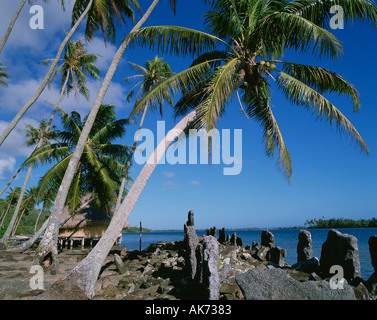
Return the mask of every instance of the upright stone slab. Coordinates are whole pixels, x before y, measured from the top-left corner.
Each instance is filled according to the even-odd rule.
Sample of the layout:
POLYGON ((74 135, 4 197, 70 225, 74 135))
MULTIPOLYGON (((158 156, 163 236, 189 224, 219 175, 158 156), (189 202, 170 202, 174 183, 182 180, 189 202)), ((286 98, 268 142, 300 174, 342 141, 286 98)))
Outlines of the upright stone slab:
POLYGON ((234 232, 231 237, 230 240, 231 245, 232 245, 236 246, 237 244, 237 237, 236 232, 234 232))
POLYGON ((218 241, 221 243, 224 243, 226 241, 225 228, 221 228, 223 229, 219 229, 219 237, 218 241))
POLYGON ((274 236, 271 232, 267 230, 263 230, 261 234, 261 246, 267 247, 271 248, 274 247, 275 243, 274 236))
POLYGON ((285 266, 284 265, 284 260, 287 256, 287 252, 286 249, 284 249, 274 246, 276 247, 272 247, 269 252, 269 256, 270 262, 271 262, 280 266, 281 267, 285 266))
POLYGON ((199 243, 198 237, 195 230, 194 221, 194 214, 191 209, 188 214, 188 221, 184 225, 184 242, 186 251, 186 255, 185 259, 188 272, 193 280, 195 277, 197 264, 196 253, 196 249, 199 243))
POLYGON ((118 254, 114 254, 114 262, 120 274, 124 274, 126 270, 124 263, 122 259, 118 254))
POLYGON ((209 229, 206 229, 206 233, 208 237, 210 235, 216 237, 217 237, 217 228, 215 227, 213 227, 209 229))
POLYGON ((327 239, 323 244, 322 247, 320 262, 320 271, 325 276, 329 276, 330 268, 335 265, 338 265, 342 267, 344 272, 344 278, 349 282, 361 276, 359 257, 359 251, 356 237, 348 234, 344 234, 334 229, 329 231, 327 239))
POLYGON ((216 238, 212 236, 206 236, 203 241, 202 250, 198 251, 202 253, 201 265, 202 284, 203 292, 203 299, 208 300, 219 300, 220 296, 220 289, 219 266, 219 252, 218 243, 216 238))
POLYGON ((372 265, 374 269, 375 272, 377 272, 377 236, 375 235, 373 236, 371 236, 368 242, 369 246, 369 250, 370 252, 372 265))
POLYGON ((304 230, 300 230, 298 237, 297 256, 297 263, 302 262, 310 260, 312 257, 313 251, 312 246, 312 242, 311 233, 308 231, 304 230))

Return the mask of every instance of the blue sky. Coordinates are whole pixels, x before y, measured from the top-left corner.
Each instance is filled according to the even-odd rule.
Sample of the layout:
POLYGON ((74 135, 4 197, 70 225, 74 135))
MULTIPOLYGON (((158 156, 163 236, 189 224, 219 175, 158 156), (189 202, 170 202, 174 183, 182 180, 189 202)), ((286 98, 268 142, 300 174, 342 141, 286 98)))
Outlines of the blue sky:
MULTIPOLYGON (((258 124, 245 118, 236 102, 229 104, 225 115, 218 123, 218 129, 242 129, 243 137, 242 173, 235 176, 224 176, 222 172, 224 165, 160 165, 154 172, 129 219, 130 225, 138 225, 139 221, 143 221, 143 226, 155 229, 181 229, 190 209, 194 210, 197 228, 218 227, 267 227, 303 225, 307 219, 323 217, 370 218, 377 216, 377 132, 376 119, 377 84, 375 78, 377 67, 377 31, 373 27, 356 22, 334 33, 344 44, 344 56, 337 64, 327 59, 319 59, 312 56, 288 52, 284 59, 324 67, 336 72, 355 85, 361 96, 362 110, 354 114, 352 103, 349 99, 332 95, 328 97, 356 127, 370 150, 370 156, 363 155, 356 145, 345 135, 341 135, 324 121, 319 121, 308 111, 292 105, 286 101, 278 89, 273 87, 273 109, 293 161, 292 182, 288 184, 282 173, 277 169, 276 159, 266 158, 262 136, 262 131, 258 124)), ((0 132, 25 102, 31 97, 47 70, 39 61, 54 57, 61 40, 63 28, 69 29, 72 1, 68 4, 66 13, 53 1, 47 5, 37 1, 45 10, 45 30, 31 30, 29 26, 30 15, 29 7, 25 8, 0 58, 11 76, 8 88, 0 88, 0 132)), ((54 83, 28 112, 17 129, 0 148, 0 187, 4 185, 16 170, 30 150, 23 145, 24 137, 21 130, 25 122, 37 125, 43 116, 48 117, 52 109, 45 101, 56 101, 59 93, 58 84, 54 83)), ((162 0, 145 25, 178 25, 204 30, 202 17, 207 8, 201 0, 179 1, 175 17, 167 0, 162 0)), ((127 118, 132 106, 124 100, 130 87, 120 81, 125 77, 132 74, 125 61, 141 64, 157 55, 149 50, 137 48, 127 50, 119 67, 104 102, 115 104, 118 117, 127 118)), ((88 86, 91 91, 91 101, 75 100, 73 95, 63 100, 61 106, 68 112, 75 110, 87 115, 102 81, 89 81, 88 86)), ((109 44, 106 48, 99 36, 88 44, 88 51, 102 54, 98 64, 102 70, 106 70, 117 48, 109 44)), ((175 122, 171 108, 166 106, 163 119, 157 113, 148 113, 144 127, 155 131, 158 120, 166 120, 166 130, 172 128, 175 122)), ((2 35, 16 7, 17 1, 1 0, 0 29, 2 35)), ((178 72, 190 65, 190 58, 183 59, 165 55, 164 59, 172 65, 173 71, 178 72)), ((34 169, 30 184, 36 184, 45 168, 34 169)), ((129 133, 125 143, 132 144, 137 125, 128 128, 129 133)), ((119 28, 117 44, 131 26, 119 28)), ((134 179, 142 166, 133 165, 131 173, 134 179)), ((21 185, 25 175, 24 171, 12 186, 21 185)), ((150 1, 140 0, 142 7, 146 9, 150 1)), ((82 38, 82 29, 73 39, 82 38)))

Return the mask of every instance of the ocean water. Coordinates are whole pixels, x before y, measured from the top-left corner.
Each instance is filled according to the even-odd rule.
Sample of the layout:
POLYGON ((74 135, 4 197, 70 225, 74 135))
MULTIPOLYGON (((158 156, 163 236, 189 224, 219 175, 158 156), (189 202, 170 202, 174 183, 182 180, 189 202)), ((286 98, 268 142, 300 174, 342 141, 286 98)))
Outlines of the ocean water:
MULTIPOLYGON (((372 266, 368 243, 370 236, 377 235, 377 228, 350 228, 345 229, 339 228, 338 231, 355 236, 358 240, 359 254, 362 278, 367 280, 374 271, 372 266)), ((278 229, 276 230, 269 230, 274 234, 275 240, 275 245, 287 250, 287 256, 285 260, 288 264, 293 264, 297 262, 297 248, 299 229, 278 229)), ((183 231, 166 231, 162 232, 142 233, 142 250, 146 248, 152 243, 163 241, 181 241, 184 237, 183 231)), ((320 258, 322 245, 326 241, 327 235, 330 229, 311 229, 313 252, 313 256, 320 258)), ((253 241, 260 243, 262 230, 238 231, 227 230, 226 233, 231 235, 235 231, 238 236, 242 238, 244 246, 251 245, 253 241)), ((131 250, 139 249, 140 233, 123 233, 121 245, 131 250)), ((206 231, 197 231, 197 235, 204 235, 206 231)))

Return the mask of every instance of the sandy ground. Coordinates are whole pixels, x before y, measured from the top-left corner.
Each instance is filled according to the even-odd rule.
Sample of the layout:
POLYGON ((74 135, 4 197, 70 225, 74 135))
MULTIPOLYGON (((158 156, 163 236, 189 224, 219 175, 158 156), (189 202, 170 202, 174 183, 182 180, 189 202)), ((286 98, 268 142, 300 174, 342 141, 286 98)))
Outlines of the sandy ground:
MULTIPOLYGON (((38 272, 32 268, 33 262, 34 252, 31 251, 27 253, 16 253, 0 252, 0 300, 11 300, 33 295, 38 292, 33 291, 33 287, 33 283, 37 283, 37 278, 38 272)), ((48 288, 56 281, 62 277, 87 255, 89 251, 87 250, 65 250, 58 255, 59 263, 58 271, 46 271, 40 274, 43 281, 44 290, 48 288)))

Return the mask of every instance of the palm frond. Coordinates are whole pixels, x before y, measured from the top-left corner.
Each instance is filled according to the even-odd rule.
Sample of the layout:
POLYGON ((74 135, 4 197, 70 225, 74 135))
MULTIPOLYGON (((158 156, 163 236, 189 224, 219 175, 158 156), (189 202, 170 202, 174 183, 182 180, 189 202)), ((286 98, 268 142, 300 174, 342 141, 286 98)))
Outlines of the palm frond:
POLYGON ((287 100, 288 100, 294 104, 313 110, 313 113, 317 113, 317 117, 320 119, 326 119, 331 125, 334 121, 340 132, 345 132, 349 133, 350 137, 354 139, 363 151, 369 154, 368 148, 360 135, 356 129, 346 117, 328 100, 318 92, 292 76, 281 71, 277 80, 277 84, 282 90, 287 100))
POLYGON ((154 101, 162 102, 166 99, 169 92, 173 95, 180 90, 187 90, 187 87, 195 87, 197 83, 200 79, 207 78, 211 73, 210 60, 191 67, 181 72, 177 73, 165 80, 161 81, 153 87, 140 98, 136 103, 130 115, 133 116, 137 113, 142 111, 146 105, 153 104, 154 101))
POLYGON ((354 111, 359 110, 361 105, 359 100, 360 96, 358 92, 353 85, 349 83, 342 77, 336 73, 320 67, 305 65, 297 63, 283 62, 283 72, 287 73, 297 79, 321 93, 337 93, 340 95, 345 95, 350 97, 353 101, 354 107, 354 111))
POLYGON ((218 44, 222 43, 228 46, 224 41, 219 38, 204 32, 182 27, 174 26, 155 26, 151 27, 146 27, 139 30, 128 35, 129 43, 130 47, 140 46, 141 47, 146 47, 154 51, 156 51, 162 54, 169 53, 178 56, 189 56, 194 57, 203 53, 214 50, 218 44))

